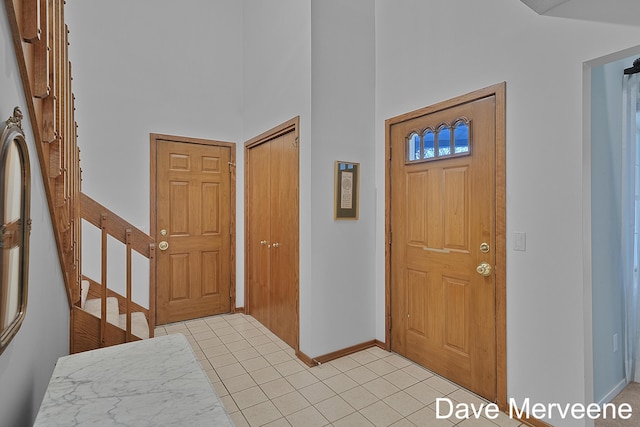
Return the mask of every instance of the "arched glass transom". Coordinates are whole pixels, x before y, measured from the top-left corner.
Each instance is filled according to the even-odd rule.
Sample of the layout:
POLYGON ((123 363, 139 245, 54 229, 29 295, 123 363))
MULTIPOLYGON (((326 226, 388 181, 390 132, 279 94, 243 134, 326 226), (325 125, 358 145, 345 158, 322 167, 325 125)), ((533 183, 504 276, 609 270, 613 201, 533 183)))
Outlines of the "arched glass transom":
POLYGON ((471 140, 470 121, 464 117, 456 120, 452 123, 441 123, 435 129, 431 128, 427 128, 420 132, 412 131, 407 138, 407 163, 411 163, 416 162, 468 155, 471 150, 471 140))

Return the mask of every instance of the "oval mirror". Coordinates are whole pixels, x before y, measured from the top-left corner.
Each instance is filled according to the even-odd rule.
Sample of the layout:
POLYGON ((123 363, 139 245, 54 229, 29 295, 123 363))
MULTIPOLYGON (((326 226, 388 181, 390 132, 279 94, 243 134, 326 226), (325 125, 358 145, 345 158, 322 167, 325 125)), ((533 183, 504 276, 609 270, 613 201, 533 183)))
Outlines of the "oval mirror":
POLYGON ((21 124, 22 116, 20 109, 16 107, 13 115, 4 124, 0 141, 0 211, 0 249, 2 258, 0 264, 0 353, 2 353, 21 326, 26 312, 28 272, 28 246, 31 224, 29 215, 30 203, 30 163, 25 139, 21 124))

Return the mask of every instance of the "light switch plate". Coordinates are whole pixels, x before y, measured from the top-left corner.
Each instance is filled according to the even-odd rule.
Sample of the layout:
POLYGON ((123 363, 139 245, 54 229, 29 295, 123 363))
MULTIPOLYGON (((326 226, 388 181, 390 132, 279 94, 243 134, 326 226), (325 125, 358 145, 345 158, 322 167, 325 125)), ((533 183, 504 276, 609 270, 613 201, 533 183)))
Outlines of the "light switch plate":
POLYGON ((526 251, 526 233, 524 232, 514 232, 514 242, 513 249, 517 251, 526 251))

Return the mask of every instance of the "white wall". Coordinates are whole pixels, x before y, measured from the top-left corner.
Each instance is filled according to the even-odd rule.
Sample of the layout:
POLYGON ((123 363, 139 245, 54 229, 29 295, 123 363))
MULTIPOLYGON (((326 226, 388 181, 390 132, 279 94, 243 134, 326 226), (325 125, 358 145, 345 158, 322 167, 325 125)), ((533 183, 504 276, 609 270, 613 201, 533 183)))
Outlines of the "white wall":
MULTIPOLYGON (((154 234, 149 230, 150 180, 150 132, 241 143, 242 27, 241 2, 233 0, 190 0, 181 2, 148 0, 131 1, 69 0, 66 4, 66 20, 70 28, 70 56, 73 66, 73 87, 76 98, 76 116, 83 174, 82 191, 147 233, 154 234)), ((99 249, 86 244, 83 249, 83 273, 99 280, 100 265, 89 261, 99 249)), ((139 302, 148 300, 148 286, 143 284, 134 288, 134 299, 139 302)), ((109 257, 109 264, 124 263, 124 259, 109 257)), ((110 286, 117 285, 117 279, 111 275, 110 286)), ((137 265, 137 269, 144 271, 147 265, 137 265)))
MULTIPOLYGON (((583 402, 587 394, 585 380, 585 332, 583 304, 582 213, 582 69, 584 62, 640 42, 639 28, 539 16, 521 3, 504 0, 441 2, 425 2, 414 0, 377 0, 376 4, 377 82, 376 147, 378 194, 384 186, 384 119, 503 81, 507 82, 507 330, 508 396, 520 401, 527 397, 533 402, 583 402), (527 252, 515 252, 510 249, 514 230, 527 232, 527 252)), ((384 202, 378 197, 377 256, 377 335, 382 338, 384 306, 383 235, 384 202)), ((584 421, 554 419, 553 424, 559 426, 584 425, 584 421)))
POLYGON ((375 339, 375 229, 376 223, 375 196, 375 9, 373 0, 313 0, 311 9, 312 35, 312 130, 311 189, 312 209, 311 220, 313 227, 311 236, 313 259, 309 292, 313 303, 302 313, 310 322, 308 354, 317 356, 375 339), (357 221, 334 221, 334 164, 336 160, 360 163, 359 217, 357 221))
POLYGON ((69 308, 56 248, 34 141, 10 32, 5 7, 0 7, 0 51, 2 55, 0 78, 0 117, 2 121, 11 116, 15 106, 20 106, 25 116, 23 123, 30 157, 32 182, 31 205, 32 230, 30 240, 30 254, 27 314, 22 326, 12 341, 0 356, 0 383, 2 387, 0 403, 1 424, 8 427, 32 425, 38 410, 55 364, 58 358, 69 353, 69 308))

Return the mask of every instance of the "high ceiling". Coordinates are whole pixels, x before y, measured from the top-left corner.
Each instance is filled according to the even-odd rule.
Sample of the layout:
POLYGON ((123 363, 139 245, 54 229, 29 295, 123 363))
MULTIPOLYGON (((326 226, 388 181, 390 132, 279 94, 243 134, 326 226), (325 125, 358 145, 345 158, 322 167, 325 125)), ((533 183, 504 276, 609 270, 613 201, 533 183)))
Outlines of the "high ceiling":
POLYGON ((541 15, 608 23, 635 26, 640 26, 640 1, 636 0, 609 0, 605 1, 601 0, 521 0, 522 2, 541 15))

